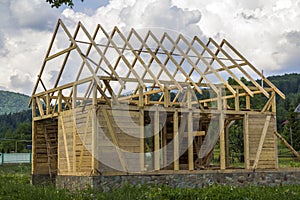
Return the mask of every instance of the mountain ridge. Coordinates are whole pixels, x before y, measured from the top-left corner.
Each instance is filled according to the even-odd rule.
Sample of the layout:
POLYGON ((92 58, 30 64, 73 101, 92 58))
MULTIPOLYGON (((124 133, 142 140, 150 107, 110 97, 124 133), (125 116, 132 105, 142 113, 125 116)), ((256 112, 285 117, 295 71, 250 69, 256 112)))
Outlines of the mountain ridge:
POLYGON ((30 97, 24 94, 19 93, 10 91, 0 90, 0 115, 17 113, 25 110, 29 110, 28 105, 28 103, 30 99, 30 97))

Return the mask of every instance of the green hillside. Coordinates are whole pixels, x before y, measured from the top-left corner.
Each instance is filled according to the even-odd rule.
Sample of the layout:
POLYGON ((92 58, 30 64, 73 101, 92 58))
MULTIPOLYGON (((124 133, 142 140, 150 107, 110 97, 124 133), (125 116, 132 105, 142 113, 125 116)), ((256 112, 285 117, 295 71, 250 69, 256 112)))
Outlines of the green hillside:
POLYGON ((30 97, 23 94, 0 90, 0 115, 20 112, 28 109, 27 104, 28 106, 29 99, 30 97))

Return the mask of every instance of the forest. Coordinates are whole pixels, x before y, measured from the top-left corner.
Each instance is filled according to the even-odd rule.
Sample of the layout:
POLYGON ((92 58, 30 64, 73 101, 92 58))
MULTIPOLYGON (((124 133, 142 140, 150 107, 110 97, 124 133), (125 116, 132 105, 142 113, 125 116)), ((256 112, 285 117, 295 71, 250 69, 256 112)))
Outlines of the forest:
MULTIPOLYGON (((27 145, 30 144, 31 136, 31 111, 26 107, 30 97, 21 94, 9 92, 4 92, 5 96, 0 94, 1 107, 6 108, 6 113, 0 115, 0 150, 3 152, 12 152, 16 150, 16 141, 18 141, 18 145, 17 152, 28 152, 27 145), (21 111, 16 113, 15 107, 6 104, 15 105, 20 105, 21 98, 23 102, 24 96, 26 101, 21 104, 23 106, 16 108, 21 111)), ((296 107, 300 104, 300 74, 293 73, 291 74, 287 74, 276 76, 271 76, 267 78, 276 85, 286 96, 285 100, 277 96, 277 128, 279 133, 298 151, 300 151, 300 113, 294 112, 296 107)), ((232 137, 231 154, 239 156, 242 161, 243 147, 243 129, 241 121, 238 121, 230 127, 229 137, 232 137)), ((252 102, 255 102, 254 106, 259 108, 262 107, 265 100, 263 96, 259 96, 252 102)), ((150 98, 156 99, 160 97, 155 95, 150 98)), ((250 84, 243 78, 240 79, 247 84, 250 84)), ((231 85, 233 80, 228 79, 231 85)))

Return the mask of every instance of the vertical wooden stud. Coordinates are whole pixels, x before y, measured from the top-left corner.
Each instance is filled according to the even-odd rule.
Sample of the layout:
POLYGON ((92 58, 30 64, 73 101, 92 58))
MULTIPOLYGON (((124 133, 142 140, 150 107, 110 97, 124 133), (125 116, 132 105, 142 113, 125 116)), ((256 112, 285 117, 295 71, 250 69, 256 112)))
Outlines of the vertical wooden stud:
POLYGON ((178 124, 178 112, 176 109, 173 116, 173 132, 174 148, 174 170, 179 170, 179 141, 178 124))
POLYGON ((193 131, 193 123, 192 114, 194 113, 190 112, 188 114, 188 163, 189 169, 190 171, 194 170, 194 166, 193 151, 193 138, 194 140, 193 131))
POLYGON ((225 139, 224 122, 224 115, 221 111, 219 118, 219 123, 220 139, 220 168, 221 170, 225 170, 226 168, 226 157, 225 150, 226 152, 225 145, 225 139))
POLYGON ((273 97, 272 108, 272 112, 275 113, 276 113, 276 95, 275 91, 272 91, 272 95, 271 96, 273 97))
POLYGON ((143 87, 141 86, 139 86, 139 99, 138 106, 140 107, 139 114, 139 122, 140 130, 139 128, 140 134, 140 171, 145 171, 145 148, 144 131, 144 104, 143 87))
POLYGON ((165 85, 164 90, 164 107, 169 107, 170 101, 170 92, 167 85, 165 85))
POLYGON ((249 115, 246 113, 244 116, 244 157, 245 165, 245 169, 250 169, 250 161, 249 154, 250 156, 249 147, 249 115))
POLYGON ((239 111, 240 110, 239 97, 239 89, 236 90, 235 101, 235 111, 239 111))
POLYGON ((62 112, 62 92, 60 89, 58 92, 58 113, 62 112))
POLYGON ((92 146, 92 158, 91 163, 92 169, 92 174, 94 174, 97 168, 96 163, 96 156, 95 156, 97 151, 96 138, 97 140, 96 136, 98 132, 97 113, 97 86, 95 83, 93 86, 92 97, 93 95, 92 101, 93 105, 92 112, 92 142, 91 140, 92 146))
POLYGON ((145 170, 145 145, 144 141, 145 143, 144 136, 144 109, 142 108, 140 108, 139 114, 139 118, 140 134, 140 170, 143 171, 145 170))
POLYGON ((250 96, 248 95, 246 95, 246 109, 249 110, 251 109, 250 104, 250 96))
POLYGON ((156 109, 154 113, 154 168, 155 170, 159 170, 160 168, 160 152, 159 135, 159 114, 158 107, 156 107, 156 109))
POLYGON ((50 114, 50 96, 48 92, 46 95, 46 115, 50 114))
POLYGON ((77 92, 77 85, 74 84, 73 86, 73 90, 72 103, 72 109, 75 109, 76 107, 77 92))

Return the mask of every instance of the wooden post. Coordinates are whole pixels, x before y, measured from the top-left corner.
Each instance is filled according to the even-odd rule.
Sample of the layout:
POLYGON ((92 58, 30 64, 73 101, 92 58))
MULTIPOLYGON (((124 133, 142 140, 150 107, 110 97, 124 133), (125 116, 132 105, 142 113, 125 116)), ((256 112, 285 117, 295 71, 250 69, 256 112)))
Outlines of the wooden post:
POLYGON ((159 114, 158 107, 156 107, 156 109, 154 113, 154 170, 159 170, 160 168, 160 152, 159 135, 159 114))
POLYGON ((77 85, 74 84, 73 86, 73 90, 72 103, 72 109, 75 109, 76 108, 76 104, 77 92, 77 85))
POLYGON ((96 163, 99 163, 94 161, 96 161, 96 156, 95 156, 97 151, 97 147, 98 145, 96 143, 97 138, 96 138, 98 131, 97 114, 96 109, 97 111, 97 86, 98 85, 94 84, 92 90, 93 91, 92 96, 93 96, 92 101, 93 105, 92 112, 92 142, 91 140, 92 146, 92 159, 91 163, 92 169, 92 175, 94 174, 97 168, 97 167, 96 163))
POLYGON ((50 96, 48 92, 46 95, 46 115, 50 114, 50 96))
POLYGON ((236 90, 235 101, 235 111, 239 111, 240 110, 239 99, 239 89, 236 90))
POLYGON ((221 111, 219 118, 219 123, 220 139, 220 168, 221 170, 225 170, 226 168, 226 156, 225 151, 226 153, 225 143, 225 139, 224 122, 224 115, 221 111))
POLYGON ((194 137, 193 132, 193 125, 192 112, 191 110, 188 114, 188 163, 189 169, 190 171, 194 170, 194 166, 193 151, 193 141, 194 137))
POLYGON ((32 118, 36 117, 36 109, 37 103, 36 102, 36 98, 32 98, 32 118))
POLYGON ((176 109, 173 116, 173 132, 174 148, 174 170, 179 170, 179 141, 178 124, 178 113, 177 109, 176 109))
POLYGON ((62 92, 60 89, 58 92, 58 113, 62 112, 62 92))
POLYGON ((245 169, 250 169, 250 160, 249 156, 250 154, 249 150, 250 152, 249 141, 249 115, 246 113, 244 116, 244 159, 245 169))
POLYGON ((169 107, 170 101, 170 92, 167 85, 165 85, 164 90, 164 107, 169 107))
POLYGON ((219 134, 220 140, 220 169, 222 170, 226 169, 226 153, 225 138, 224 121, 225 120, 223 111, 223 107, 221 90, 219 87, 218 95, 217 106, 219 113, 219 126, 220 136, 219 134))
POLYGON ((193 120, 192 116, 193 112, 191 108, 192 108, 192 90, 190 86, 188 86, 187 91, 187 106, 190 110, 190 112, 188 114, 188 163, 189 169, 190 171, 194 170, 194 166, 193 151, 193 141, 194 137, 193 130, 193 120))
POLYGON ((251 109, 250 104, 250 96, 248 95, 246 95, 246 109, 249 110, 251 109))
MULTIPOLYGON (((32 160, 31 167, 32 165, 31 174, 35 174, 36 164, 36 139, 37 135, 36 137, 37 132, 36 129, 35 122, 36 121, 32 120, 32 160)), ((32 112, 36 113, 35 112, 35 105, 34 107, 35 102, 35 98, 32 98, 32 112)), ((59 159, 58 160, 59 162, 59 159)))
POLYGON ((140 137, 140 172, 145 171, 145 151, 144 128, 144 104, 143 87, 141 86, 139 86, 139 100, 138 105, 140 110, 139 111, 139 115, 140 137))
POLYGON ((275 113, 276 113, 276 95, 275 91, 272 91, 272 95, 270 96, 273 96, 272 108, 272 112, 275 113))
POLYGON ((144 105, 144 100, 143 91, 143 87, 141 86, 139 86, 139 91, 138 89, 139 93, 139 98, 138 105, 139 107, 143 107, 144 105))

